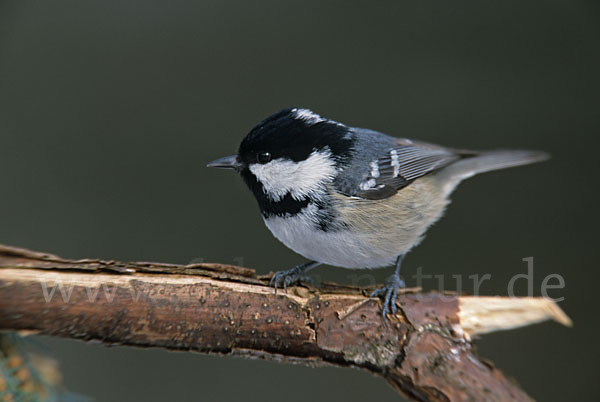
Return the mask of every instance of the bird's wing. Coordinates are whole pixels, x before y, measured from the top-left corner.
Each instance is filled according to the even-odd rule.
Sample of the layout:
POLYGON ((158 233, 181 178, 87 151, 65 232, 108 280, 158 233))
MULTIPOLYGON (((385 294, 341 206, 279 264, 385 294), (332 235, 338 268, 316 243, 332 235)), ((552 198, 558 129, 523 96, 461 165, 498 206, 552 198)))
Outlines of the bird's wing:
POLYGON ((431 144, 417 142, 400 138, 395 145, 389 148, 381 155, 369 162, 367 177, 360 183, 356 192, 352 195, 366 199, 383 199, 393 195, 416 179, 453 162, 461 157, 461 153, 453 150, 431 144))

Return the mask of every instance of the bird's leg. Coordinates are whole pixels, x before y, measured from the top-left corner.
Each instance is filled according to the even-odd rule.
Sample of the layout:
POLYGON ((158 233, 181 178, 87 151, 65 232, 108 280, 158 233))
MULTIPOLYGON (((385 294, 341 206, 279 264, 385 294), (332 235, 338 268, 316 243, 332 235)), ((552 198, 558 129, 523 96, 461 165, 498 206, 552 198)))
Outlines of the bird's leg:
POLYGON ((309 262, 296 266, 290 269, 286 270, 279 271, 274 274, 270 281, 270 285, 275 287, 275 291, 281 284, 285 290, 287 290, 287 286, 296 284, 300 282, 305 282, 311 284, 313 283, 313 279, 306 275, 308 271, 322 264, 315 261, 309 261, 309 262))
POLYGON ((397 310, 396 305, 396 301, 399 288, 403 288, 406 287, 405 282, 400 278, 399 273, 404 255, 400 255, 397 259, 394 274, 389 277, 384 287, 375 290, 371 295, 371 297, 384 297, 382 312, 383 318, 386 319, 387 314, 390 312, 395 315, 397 310))

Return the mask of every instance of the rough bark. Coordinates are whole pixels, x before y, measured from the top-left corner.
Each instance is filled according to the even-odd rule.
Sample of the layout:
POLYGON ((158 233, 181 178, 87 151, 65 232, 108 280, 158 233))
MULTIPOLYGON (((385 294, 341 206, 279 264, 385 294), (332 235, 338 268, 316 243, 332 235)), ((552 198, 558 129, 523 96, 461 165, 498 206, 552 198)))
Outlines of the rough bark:
POLYGON ((0 246, 0 330, 20 331, 143 347, 153 347, 262 358, 311 364, 328 364, 360 367, 382 376, 396 389, 411 399, 427 401, 494 400, 530 401, 530 397, 492 365, 477 358, 472 349, 471 338, 477 334, 516 327, 551 318, 569 326, 570 321, 552 300, 537 298, 472 297, 420 292, 410 288, 398 297, 399 312, 386 323, 382 320, 379 300, 367 296, 371 289, 325 284, 319 289, 300 286, 276 293, 268 285, 269 276, 256 276, 252 269, 218 264, 177 265, 139 262, 129 263, 95 260, 68 260, 52 255, 4 246, 0 246))

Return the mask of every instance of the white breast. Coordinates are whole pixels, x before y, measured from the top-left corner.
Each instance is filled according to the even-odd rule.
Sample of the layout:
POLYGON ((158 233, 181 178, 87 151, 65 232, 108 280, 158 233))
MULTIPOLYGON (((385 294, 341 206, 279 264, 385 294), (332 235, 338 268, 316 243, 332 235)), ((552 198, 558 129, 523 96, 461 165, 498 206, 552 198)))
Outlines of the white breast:
POLYGON ((271 217, 264 219, 266 225, 277 239, 294 251, 308 259, 335 266, 347 268, 374 268, 392 265, 397 255, 395 250, 379 250, 373 247, 372 237, 365 234, 357 233, 349 228, 326 232, 318 229, 314 220, 315 206, 311 205, 302 212, 292 217, 271 217))
POLYGON ((398 256, 404 254, 419 243, 428 227, 440 218, 448 202, 447 195, 437 181, 436 176, 432 175, 424 178, 403 189, 394 196, 381 200, 358 200, 331 191, 331 201, 338 215, 336 227, 329 231, 319 230, 317 206, 310 204, 297 215, 285 217, 270 217, 265 219, 266 225, 276 237, 288 247, 306 258, 330 265, 348 268, 374 268, 392 265, 398 256))

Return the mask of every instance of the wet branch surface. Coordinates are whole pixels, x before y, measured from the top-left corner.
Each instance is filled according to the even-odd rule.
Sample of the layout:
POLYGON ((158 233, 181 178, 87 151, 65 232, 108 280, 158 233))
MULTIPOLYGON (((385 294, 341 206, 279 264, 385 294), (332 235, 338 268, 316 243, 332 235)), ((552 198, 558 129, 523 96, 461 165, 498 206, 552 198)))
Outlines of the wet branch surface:
POLYGON ((30 332, 69 338, 141 347, 153 347, 288 361, 310 365, 325 364, 360 367, 385 378, 390 385, 410 399, 428 401, 493 400, 530 401, 530 397, 490 363, 481 360, 474 354, 471 338, 478 334, 517 327, 549 319, 570 325, 570 321, 558 306, 548 299, 532 298, 475 297, 424 293, 410 288, 398 297, 399 313, 384 324, 380 312, 380 300, 367 296, 372 289, 326 284, 319 289, 300 286, 276 293, 268 285, 269 275, 257 277, 252 269, 219 264, 178 265, 141 262, 126 263, 96 260, 68 260, 52 255, 0 245, 0 330, 30 332))

